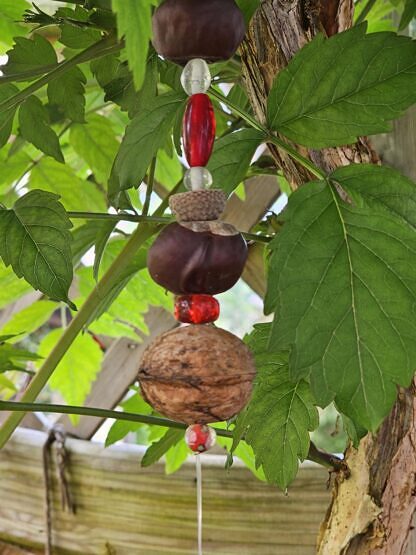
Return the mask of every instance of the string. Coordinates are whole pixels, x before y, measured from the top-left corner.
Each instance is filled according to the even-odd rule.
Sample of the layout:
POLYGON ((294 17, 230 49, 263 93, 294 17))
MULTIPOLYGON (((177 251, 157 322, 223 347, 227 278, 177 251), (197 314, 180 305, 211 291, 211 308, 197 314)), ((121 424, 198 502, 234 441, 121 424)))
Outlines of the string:
POLYGON ((203 555, 202 548, 202 473, 201 458, 198 453, 196 456, 196 468, 197 490, 197 516, 198 538, 198 555, 203 555))

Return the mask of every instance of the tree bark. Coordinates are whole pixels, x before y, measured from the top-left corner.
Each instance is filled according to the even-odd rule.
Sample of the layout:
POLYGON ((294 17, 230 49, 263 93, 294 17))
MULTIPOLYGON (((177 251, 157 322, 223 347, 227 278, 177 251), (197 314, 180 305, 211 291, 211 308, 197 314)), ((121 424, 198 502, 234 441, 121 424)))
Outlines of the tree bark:
MULTIPOLYGON (((358 449, 349 448, 345 456, 351 472, 350 478, 340 475, 336 475, 333 490, 333 498, 319 535, 317 551, 320 555, 404 555, 416 506, 416 405, 413 387, 408 390, 400 390, 398 399, 391 413, 375 435, 368 434, 362 441, 358 449)), ((353 17, 353 0, 330 0, 323 2, 316 0, 263 0, 250 25, 246 39, 242 47, 243 76, 251 103, 257 118, 261 121, 265 121, 267 97, 276 74, 285 67, 296 52, 319 32, 323 32, 330 36, 351 26, 353 17)), ((327 172, 338 166, 353 163, 378 163, 379 159, 366 138, 361 138, 355 145, 318 151, 306 149, 297 145, 292 145, 327 172)), ((271 147, 271 152, 277 164, 294 189, 311 178, 307 171, 278 149, 271 147)))

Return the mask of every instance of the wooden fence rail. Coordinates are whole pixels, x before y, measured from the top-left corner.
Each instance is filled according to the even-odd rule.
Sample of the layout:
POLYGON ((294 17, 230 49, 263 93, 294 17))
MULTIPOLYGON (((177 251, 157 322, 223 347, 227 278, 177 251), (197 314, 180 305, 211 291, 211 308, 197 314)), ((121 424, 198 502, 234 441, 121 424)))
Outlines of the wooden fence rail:
MULTIPOLYGON (((77 510, 75 516, 61 510, 58 480, 53 480, 52 535, 55 555, 186 555, 196 553, 196 512, 194 463, 192 459, 173 475, 166 477, 162 463, 146 469, 140 468, 141 448, 133 445, 118 445, 105 449, 100 444, 71 438, 67 442, 69 458, 68 472, 70 487, 77 510)), ((315 551, 315 538, 329 500, 326 484, 328 476, 325 470, 311 463, 303 466, 287 497, 278 489, 258 481, 246 468, 237 464, 228 474, 224 469, 224 456, 205 455, 203 462, 204 522, 204 553, 227 555, 312 555, 315 551)), ((40 431, 19 429, 4 449, 0 451, 0 543, 0 554, 42 553, 45 535, 44 483, 42 465, 42 449, 47 435, 40 431), (10 544, 22 546, 14 548, 10 544)), ((54 462, 51 467, 51 475, 57 476, 54 462)))

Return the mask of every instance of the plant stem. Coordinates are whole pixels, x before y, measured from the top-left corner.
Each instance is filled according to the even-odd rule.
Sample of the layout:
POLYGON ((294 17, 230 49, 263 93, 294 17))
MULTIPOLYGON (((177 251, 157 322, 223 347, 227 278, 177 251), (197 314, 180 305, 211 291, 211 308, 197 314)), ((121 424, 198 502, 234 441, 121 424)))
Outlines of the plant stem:
POLYGON ((368 0, 368 2, 367 3, 358 17, 355 23, 357 25, 363 22, 366 18, 376 2, 376 0, 368 0))
MULTIPOLYGON (((121 274, 139 248, 156 230, 158 226, 141 224, 131 236, 123 249, 97 285, 92 291, 57 343, 24 393, 21 399, 22 403, 30 403, 35 400, 47 382, 57 366, 71 345, 88 321, 100 301, 112 290, 121 274)), ((0 449, 2 448, 21 421, 25 413, 15 412, 9 416, 0 429, 0 449)))
POLYGON ((166 216, 167 217, 159 216, 150 216, 127 214, 114 214, 104 213, 82 212, 70 211, 66 213, 70 219, 108 220, 121 221, 139 222, 143 222, 165 224, 171 222, 173 218, 166 216))
POLYGON ((305 168, 313 175, 319 179, 326 179, 326 174, 312 162, 301 154, 287 143, 272 134, 269 129, 268 129, 257 121, 249 114, 239 107, 229 101, 224 95, 212 87, 210 90, 211 97, 212 96, 229 107, 234 112, 247 122, 251 127, 264 134, 265 142, 273 144, 289 154, 290 156, 305 168))
MULTIPOLYGON (((72 406, 68 406, 55 404, 35 403, 0 401, 0 411, 23 412, 37 412, 67 414, 114 419, 141 423, 179 429, 186 429, 188 425, 165 418, 140 414, 124 412, 92 407, 72 406)), ((223 437, 232 438, 232 431, 215 428, 217 434, 223 437)))
POLYGON ((22 103, 27 98, 46 84, 59 77, 69 69, 85 62, 102 57, 110 53, 119 51, 124 45, 118 42, 115 37, 109 36, 94 44, 68 60, 63 61, 48 73, 16 94, 0 103, 0 113, 8 110, 22 103))
MULTIPOLYGON (((149 216, 145 215, 121 214, 116 214, 68 211, 67 214, 70 219, 104 220, 120 221, 141 222, 165 224, 175 221, 172 217, 166 216, 149 216)), ((259 242, 266 243, 270 242, 274 237, 270 236, 245 232, 240 232, 246 239, 259 242)))
MULTIPOLYGON (((188 425, 165 418, 140 414, 117 411, 92 407, 70 406, 55 404, 4 401, 0 401, 0 411, 9 411, 15 414, 22 415, 27 412, 36 412, 66 414, 104 418, 127 421, 178 429, 186 429, 188 425)), ((311 442, 308 459, 334 471, 342 471, 348 474, 348 468, 345 462, 337 456, 321 451, 311 442)), ((221 437, 233 438, 233 432, 229 430, 214 427, 217 435, 221 437)))

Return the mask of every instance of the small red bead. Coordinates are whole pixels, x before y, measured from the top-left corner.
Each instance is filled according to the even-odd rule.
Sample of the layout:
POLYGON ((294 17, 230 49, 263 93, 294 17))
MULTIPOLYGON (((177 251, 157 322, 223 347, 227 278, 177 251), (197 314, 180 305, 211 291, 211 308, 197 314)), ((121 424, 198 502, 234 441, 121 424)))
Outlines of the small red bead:
POLYGON ((175 318, 182 323, 197 324, 205 324, 213 322, 218 319, 220 312, 220 306, 217 300, 210 295, 200 294, 178 296, 175 301, 174 314, 175 318))
POLYGON ((215 445, 216 439, 216 434, 214 429, 206 425, 195 424, 188 427, 185 433, 185 441, 188 446, 192 451, 196 453, 200 453, 204 452, 208 450, 215 445))
POLYGON ((210 98, 205 93, 199 93, 191 96, 188 101, 184 116, 183 125, 183 138, 185 154, 189 165, 193 167, 206 165, 210 157, 215 139, 216 124, 214 110, 210 98))

